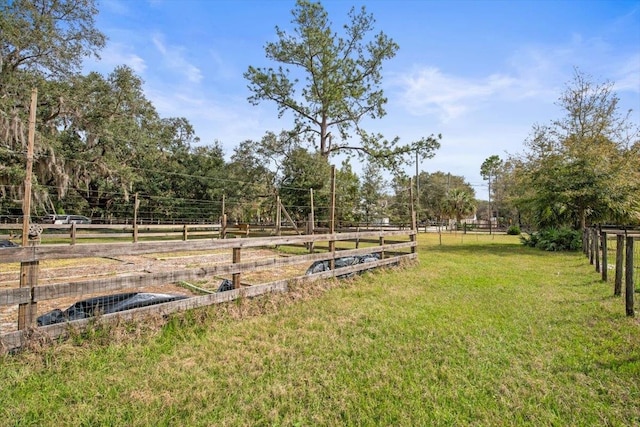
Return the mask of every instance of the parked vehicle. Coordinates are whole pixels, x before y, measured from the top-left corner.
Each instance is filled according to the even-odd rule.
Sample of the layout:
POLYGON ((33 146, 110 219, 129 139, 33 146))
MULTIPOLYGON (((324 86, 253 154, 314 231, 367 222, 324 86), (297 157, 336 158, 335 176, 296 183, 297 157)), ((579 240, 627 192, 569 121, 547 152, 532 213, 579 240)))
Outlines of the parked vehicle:
POLYGON ((19 245, 9 240, 0 240, 0 248, 18 247, 19 245))
POLYGON ((42 220, 43 223, 48 224, 91 224, 91 219, 85 216, 77 215, 46 215, 42 220))

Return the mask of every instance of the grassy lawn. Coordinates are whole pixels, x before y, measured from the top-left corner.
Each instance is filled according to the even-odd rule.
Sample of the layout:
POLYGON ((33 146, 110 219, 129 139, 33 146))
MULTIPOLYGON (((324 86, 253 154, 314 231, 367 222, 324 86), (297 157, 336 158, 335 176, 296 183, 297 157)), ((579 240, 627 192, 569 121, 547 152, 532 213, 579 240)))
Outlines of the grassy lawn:
POLYGON ((94 328, 87 336, 13 356, 0 357, 0 425, 332 425, 447 426, 640 425, 640 321, 624 316, 624 301, 613 296, 613 283, 603 284, 582 253, 546 253, 521 246, 514 236, 442 235, 442 246, 436 234, 419 235, 419 262, 400 270, 391 270, 339 283, 296 286, 290 294, 233 303, 176 316, 162 326, 152 323, 94 328))

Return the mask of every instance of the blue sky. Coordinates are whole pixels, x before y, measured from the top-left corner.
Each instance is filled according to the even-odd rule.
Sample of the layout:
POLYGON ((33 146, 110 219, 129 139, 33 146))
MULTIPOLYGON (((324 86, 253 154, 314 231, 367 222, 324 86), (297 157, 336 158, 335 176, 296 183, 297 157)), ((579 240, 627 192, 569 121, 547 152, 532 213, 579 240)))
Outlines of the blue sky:
MULTIPOLYGON (((401 46, 396 57, 383 65, 383 88, 388 99, 386 117, 366 123, 365 129, 408 142, 433 134, 442 134, 442 146, 433 158, 420 163, 420 170, 429 172, 442 171, 462 176, 473 185, 479 198, 487 199, 486 183, 479 175, 480 164, 491 155, 505 156, 523 151, 523 143, 535 123, 544 124, 565 114, 554 104, 573 76, 576 67, 597 82, 614 81, 622 112, 633 108, 632 120, 640 125, 640 0, 593 1, 419 0, 322 0, 335 29, 346 23, 349 8, 364 6, 376 18, 376 26, 401 46)), ((241 140, 260 140, 266 131, 278 132, 291 127, 291 117, 278 118, 275 104, 265 102, 255 107, 246 100, 250 93, 243 75, 249 66, 271 66, 264 55, 264 43, 275 40, 275 26, 289 30, 295 0, 100 0, 97 26, 110 39, 99 60, 86 61, 85 70, 107 74, 120 64, 130 65, 143 80, 145 93, 163 117, 185 117, 193 124, 202 144, 219 141, 228 157, 241 140)), ((410 175, 416 172, 414 164, 405 168, 410 175)))

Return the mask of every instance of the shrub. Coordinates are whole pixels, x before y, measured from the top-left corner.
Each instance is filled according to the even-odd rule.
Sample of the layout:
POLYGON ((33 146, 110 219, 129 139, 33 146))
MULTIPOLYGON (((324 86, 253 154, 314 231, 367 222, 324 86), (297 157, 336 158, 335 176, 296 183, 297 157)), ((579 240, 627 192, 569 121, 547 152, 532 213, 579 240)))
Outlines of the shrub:
POLYGON ((551 228, 543 229, 537 232, 533 233, 528 237, 522 235, 521 240, 524 245, 537 248, 548 251, 575 251, 581 249, 582 245, 582 240, 581 233, 578 231, 565 226, 560 228, 551 228))
POLYGON ((519 235, 521 234, 521 230, 519 226, 515 225, 511 225, 507 230, 507 234, 510 235, 519 235))

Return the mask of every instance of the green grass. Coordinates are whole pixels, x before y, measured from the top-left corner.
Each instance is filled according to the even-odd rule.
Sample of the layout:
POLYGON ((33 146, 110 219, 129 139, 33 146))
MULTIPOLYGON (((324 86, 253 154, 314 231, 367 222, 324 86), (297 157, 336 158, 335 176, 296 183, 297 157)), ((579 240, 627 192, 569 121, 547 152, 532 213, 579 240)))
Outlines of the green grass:
POLYGON ((241 301, 175 316, 162 326, 125 324, 114 327, 98 327, 67 342, 2 358, 0 367, 0 425, 337 425, 449 426, 640 425, 640 322, 624 316, 624 302, 613 295, 613 283, 603 284, 582 253, 547 253, 521 246, 516 236, 442 235, 443 245, 438 245, 438 235, 419 235, 419 262, 400 270, 390 270, 341 283, 296 286, 290 294, 241 301))

